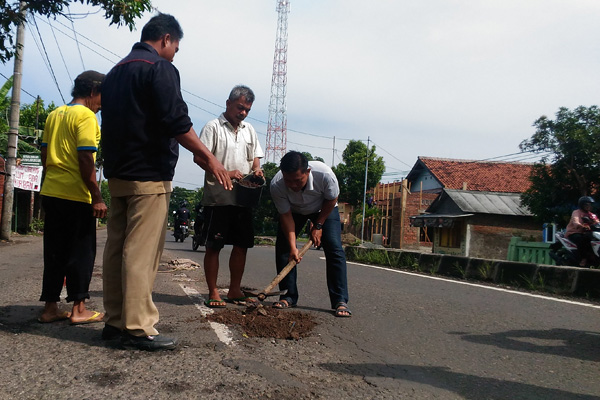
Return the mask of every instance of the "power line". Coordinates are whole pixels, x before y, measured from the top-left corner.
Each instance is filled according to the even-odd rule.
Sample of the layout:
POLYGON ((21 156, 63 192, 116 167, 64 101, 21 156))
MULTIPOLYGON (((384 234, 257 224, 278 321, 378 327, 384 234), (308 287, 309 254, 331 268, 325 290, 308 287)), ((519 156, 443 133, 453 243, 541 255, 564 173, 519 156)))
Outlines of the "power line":
MULTIPOLYGON (((538 154, 532 154, 532 155, 525 157, 518 158, 511 161, 519 162, 523 162, 531 160, 538 160, 541 158, 546 157, 544 156, 540 157, 540 155, 538 154)), ((549 153, 548 156, 550 155, 549 153)))
MULTIPOLYGON (((291 129, 288 129, 288 131, 289 131, 305 135, 316 137, 325 138, 333 140, 334 138, 337 140, 343 140, 347 141, 354 140, 358 140, 356 139, 342 138, 335 136, 327 136, 314 134, 300 131, 291 129)), ((364 140, 361 139, 359 140, 364 142, 364 140)))
POLYGON ((184 184, 192 186, 196 186, 197 189, 199 184, 197 183, 195 183, 185 182, 181 181, 173 180, 174 183, 177 183, 184 184))
MULTIPOLYGON (((290 141, 288 141, 288 143, 293 144, 304 147, 318 149, 326 150, 330 150, 330 148, 328 147, 324 147, 314 146, 303 144, 297 143, 290 141)), ((209 114, 213 116, 218 116, 218 115, 212 112, 197 105, 186 100, 186 103, 191 106, 196 108, 209 114)), ((184 92, 198 98, 208 102, 212 104, 217 105, 217 104, 209 101, 186 90, 182 89, 182 92, 184 92)), ((263 132, 255 129, 256 133, 262 135, 260 136, 265 136, 267 135, 263 132)), ((250 119, 250 117, 247 118, 250 119)))
MULTIPOLYGON (((93 40, 87 37, 80 33, 78 33, 79 36, 87 40, 103 50, 113 55, 119 59, 123 58, 122 57, 108 49, 99 44, 93 40)), ((75 32, 74 28, 69 27, 60 21, 56 20, 56 22, 57 22, 66 28, 73 31, 75 34, 75 32)), ((73 38, 65 34, 65 35, 73 40, 77 40, 73 38)), ((104 58, 110 61, 114 61, 107 58, 104 58)), ((64 34, 65 33, 61 31, 61 33, 63 33, 64 34)), ((84 47, 86 47, 85 44, 84 47)))
MULTIPOLYGON (((532 150, 528 151, 520 151, 522 152, 508 154, 475 161, 473 162, 483 162, 487 161, 498 162, 518 162, 540 158, 546 152, 538 153, 532 150), (497 161, 491 161, 495 159, 497 161)), ((551 153, 546 153, 546 155, 551 155, 551 153)))
MULTIPOLYGON (((85 47, 99 56, 111 62, 117 62, 114 60, 104 55, 83 43, 78 40, 78 36, 88 41, 99 48, 119 59, 123 58, 122 57, 82 34, 76 32, 73 22, 73 17, 78 14, 69 14, 69 20, 73 27, 69 27, 60 21, 55 21, 73 32, 73 37, 56 27, 49 22, 43 21, 64 35, 76 42, 81 56, 80 45, 85 47)), ((491 161, 501 159, 506 159, 510 157, 515 157, 514 159, 506 160, 506 162, 512 162, 529 160, 538 157, 537 155, 531 155, 532 151, 527 152, 521 152, 498 156, 476 161, 475 162, 491 161)), ((297 133, 303 135, 325 139, 332 140, 348 141, 353 140, 363 142, 366 140, 359 139, 343 138, 316 134, 288 128, 287 131, 297 133)), ((210 100, 182 88, 182 92, 222 109, 223 106, 210 100)), ((413 166, 401 160, 393 154, 389 152, 383 147, 379 146, 374 141, 373 144, 377 146, 379 150, 395 160, 410 168, 413 166)), ((331 147, 325 147, 289 142, 291 144, 309 148, 325 150, 331 150, 331 147)), ((218 116, 215 112, 210 111, 193 103, 186 101, 189 105, 207 113, 212 116, 218 116)), ((249 116, 248 119, 268 126, 268 122, 249 116)), ((334 156, 342 162, 338 149, 334 149, 334 156)), ((23 91, 35 99, 37 97, 23 91)), ((257 131, 257 133, 266 136, 263 132, 257 131)))
MULTIPOLYGON (((94 49, 83 43, 81 43, 81 45, 94 53, 99 56, 112 63, 113 63, 117 62, 113 59, 111 59, 100 53, 94 49)), ((72 40, 76 40, 74 38, 60 29, 56 27, 53 28, 72 40)), ((91 42, 102 49, 107 51, 114 55, 119 56, 114 53, 113 53, 96 43, 89 39, 87 39, 91 42)), ((50 25, 50 23, 42 20, 44 22, 50 25)), ((81 34, 79 35, 83 37, 81 34)), ((69 29, 71 28, 66 27, 69 29)))
MULTIPOLYGON (((74 26, 74 22, 73 19, 69 19, 71 23, 72 27, 72 30, 74 34, 75 42, 76 42, 78 51, 82 65, 84 71, 86 70, 80 47, 79 45, 79 41, 77 38, 77 33, 74 26)), ((69 15, 70 13, 70 8, 67 4, 67 8, 69 11, 69 15)))
POLYGON ((321 147, 308 145, 306 144, 297 143, 290 141, 288 141, 288 143, 295 144, 299 146, 310 148, 326 150, 331 150, 331 148, 321 147))
MULTIPOLYGON (((21 88, 21 91, 25 93, 35 99, 37 99, 37 96, 32 95, 32 94, 25 90, 26 89, 21 88)), ((8 80, 11 79, 7 77, 7 76, 0 72, 0 77, 1 75, 4 79, 8 80)))
POLYGON ((41 34, 39 30, 39 28, 37 24, 37 20, 33 14, 32 17, 35 26, 42 46, 46 59, 47 59, 49 68, 53 79, 55 83, 60 95, 62 100, 65 104, 65 100, 57 80, 50 60, 41 34))
POLYGON ((399 159, 395 156, 392 154, 388 152, 382 147, 378 146, 375 142, 371 140, 376 147, 380 150, 384 152, 396 160, 412 169, 412 166, 399 159))
POLYGON ((34 33, 30 22, 28 20, 27 22, 27 26, 39 52, 43 62, 48 70, 49 74, 50 73, 50 69, 47 62, 46 58, 43 56, 43 52, 39 43, 38 39, 34 33))
POLYGON ((57 38, 55 34, 53 26, 50 24, 49 24, 54 38, 58 49, 59 53, 64 65, 68 76, 70 81, 74 81, 73 80, 70 73, 62 52, 61 47, 58 42, 57 38))
MULTIPOLYGON (((181 91, 189 94, 192 96, 202 100, 206 102, 216 106, 222 109, 224 107, 221 105, 216 103, 202 97, 184 89, 181 89, 181 91)), ((256 119, 249 117, 248 118, 256 120, 256 119)), ((258 121, 261 122, 263 121, 258 121)))
POLYGON ((188 101, 186 101, 186 104, 190 105, 213 116, 218 116, 212 112, 201 107, 195 104, 188 101))
POLYGON ((513 153, 505 155, 493 157, 485 159, 479 160, 480 161, 488 161, 500 158, 503 158, 515 155, 519 155, 525 153, 525 152, 520 151, 522 152, 513 153))
MULTIPOLYGON (((331 147, 325 147, 313 146, 304 144, 296 143, 288 140, 288 143, 294 144, 305 147, 326 150, 331 150, 331 147)), ((213 116, 218 116, 218 115, 208 110, 186 100, 186 103, 192 106, 213 116)), ((190 92, 186 90, 182 89, 181 91, 203 100, 211 104, 216 105, 220 107, 219 105, 203 98, 190 92)), ((259 130, 255 129, 256 133, 266 137, 266 133, 259 130)), ((255 118, 247 117, 248 119, 252 119, 256 120, 255 118)), ((258 121, 261 122, 263 121, 258 121)))
MULTIPOLYGON (((58 28, 54 27, 58 32, 77 42, 78 48, 80 44, 101 57, 111 62, 117 62, 113 59, 111 59, 101 54, 97 51, 77 40, 77 35, 93 44, 103 50, 120 59, 123 58, 122 57, 94 41, 81 33, 76 33, 74 27, 69 27, 60 21, 56 20, 57 23, 72 31, 75 37, 71 36, 58 28)), ((304 135, 332 140, 333 140, 334 136, 321 135, 288 128, 288 131, 304 135)), ((181 91, 217 107, 223 108, 223 106, 210 100, 184 89, 181 91)), ((268 122, 249 116, 248 119, 267 125, 268 125, 268 122)), ((196 105, 193 106, 212 115, 215 114, 196 105)), ((345 138, 337 137, 334 139, 347 141, 358 139, 345 138)), ((44 21, 45 22, 52 27, 52 23, 44 21)), ((360 142, 365 140, 359 139, 360 142)))

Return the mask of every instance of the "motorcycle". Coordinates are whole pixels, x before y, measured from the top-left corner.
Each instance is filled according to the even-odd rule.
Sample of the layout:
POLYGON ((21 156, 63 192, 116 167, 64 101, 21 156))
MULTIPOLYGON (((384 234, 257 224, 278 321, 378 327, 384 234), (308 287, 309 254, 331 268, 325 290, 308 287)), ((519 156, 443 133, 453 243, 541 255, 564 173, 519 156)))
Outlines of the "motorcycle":
POLYGON ((192 237, 192 250, 195 251, 197 250, 201 243, 201 235, 202 229, 203 219, 199 218, 197 218, 194 224, 194 231, 192 237))
POLYGON ((175 227, 173 235, 175 238, 176 243, 179 239, 182 243, 189 235, 189 229, 187 221, 182 221, 184 222, 179 223, 179 225, 175 227))
POLYGON ((201 235, 203 226, 204 218, 203 207, 200 205, 198 205, 195 210, 196 214, 196 218, 193 225, 192 240, 192 250, 196 252, 201 243, 201 235))
MULTIPOLYGON (((559 232, 555 234, 556 242, 551 245, 549 255, 555 261, 557 266, 578 266, 579 259, 579 252, 576 244, 569 240, 564 234, 564 232, 559 232)), ((590 226, 591 232, 591 245, 594 256, 592 260, 587 260, 587 264, 586 267, 598 267, 600 264, 600 224, 595 224, 590 226)))

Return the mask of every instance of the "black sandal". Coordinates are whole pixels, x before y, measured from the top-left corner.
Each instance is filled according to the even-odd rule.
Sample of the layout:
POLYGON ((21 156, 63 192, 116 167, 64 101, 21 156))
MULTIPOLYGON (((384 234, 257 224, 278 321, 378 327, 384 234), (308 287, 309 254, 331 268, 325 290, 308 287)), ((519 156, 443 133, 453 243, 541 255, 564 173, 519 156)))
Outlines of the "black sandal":
POLYGON ((344 318, 348 318, 352 316, 352 312, 351 311, 348 307, 347 303, 343 302, 338 302, 335 307, 335 313, 334 313, 336 317, 344 318))
POLYGON ((272 307, 276 309, 283 309, 292 308, 296 307, 296 304, 291 304, 291 302, 290 301, 286 299, 282 299, 277 301, 272 304, 272 307))

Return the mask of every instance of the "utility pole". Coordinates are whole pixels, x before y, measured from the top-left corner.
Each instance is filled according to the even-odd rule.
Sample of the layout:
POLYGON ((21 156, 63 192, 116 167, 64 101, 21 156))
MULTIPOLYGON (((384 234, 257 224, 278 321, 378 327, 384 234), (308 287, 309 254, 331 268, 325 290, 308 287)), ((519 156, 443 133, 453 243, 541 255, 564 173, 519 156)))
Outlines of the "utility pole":
POLYGON ((401 250, 403 248, 404 240, 404 233, 405 229, 404 225, 406 208, 407 202, 407 197, 409 193, 408 186, 408 182, 406 178, 402 180, 401 187, 401 203, 400 226, 400 241, 399 246, 401 250))
POLYGON ((364 241, 364 223, 365 219, 366 201, 367 181, 368 165, 369 155, 370 137, 368 137, 366 152, 365 174, 364 183, 363 204, 362 216, 361 235, 361 243, 365 242, 364 241))
POLYGON ((20 13, 22 17, 22 22, 17 26, 16 47, 14 62, 13 83, 8 138, 7 160, 6 171, 7 175, 5 183, 2 213, 2 219, 0 231, 0 238, 4 240, 10 240, 12 221, 12 216, 14 197, 14 174, 16 166, 20 109, 20 100, 22 77, 22 62, 25 31, 24 27, 26 18, 25 1, 20 1, 20 13))
POLYGON ((332 168, 335 164, 335 135, 333 138, 332 156, 332 161, 331 166, 332 168))
POLYGON ((277 0, 278 22, 273 67, 270 102, 269 107, 269 118, 267 130, 265 160, 270 160, 278 164, 280 159, 286 153, 287 145, 287 118, 286 114, 287 72, 287 42, 288 34, 287 30, 288 24, 287 20, 290 9, 290 0, 277 0))

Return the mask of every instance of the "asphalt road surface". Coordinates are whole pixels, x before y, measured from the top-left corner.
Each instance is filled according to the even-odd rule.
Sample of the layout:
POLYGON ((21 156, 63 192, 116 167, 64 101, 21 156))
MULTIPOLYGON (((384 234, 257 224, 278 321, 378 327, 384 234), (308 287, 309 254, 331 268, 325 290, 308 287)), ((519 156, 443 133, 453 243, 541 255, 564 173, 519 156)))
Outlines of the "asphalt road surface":
MULTIPOLYGON (((348 263, 352 319, 335 318, 329 308, 325 279, 323 252, 311 249, 298 267, 300 298, 297 310, 312 314, 318 323, 312 335, 297 341, 263 338, 247 338, 234 328, 208 323, 202 316, 211 311, 200 305, 207 291, 202 269, 158 273, 154 298, 161 314, 158 331, 180 338, 181 346, 176 351, 151 353, 121 350, 117 344, 100 340, 101 324, 71 326, 67 323, 41 324, 35 321, 41 309, 39 298, 42 268, 41 237, 19 237, 12 243, 0 243, 0 361, 0 399, 205 399, 532 399, 600 399, 600 306, 587 301, 555 298, 357 264, 348 263)), ((275 275, 274 247, 258 246, 249 250, 244 286, 259 289, 267 285, 275 275)), ((202 264, 204 251, 191 251, 191 238, 177 244, 168 232, 163 261, 177 258, 190 259, 202 264)), ((101 257, 106 231, 99 231, 97 264, 91 287, 90 308, 102 310, 101 257)), ((219 284, 225 289, 228 282, 227 262, 229 250, 222 251, 219 284)))

